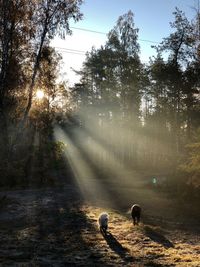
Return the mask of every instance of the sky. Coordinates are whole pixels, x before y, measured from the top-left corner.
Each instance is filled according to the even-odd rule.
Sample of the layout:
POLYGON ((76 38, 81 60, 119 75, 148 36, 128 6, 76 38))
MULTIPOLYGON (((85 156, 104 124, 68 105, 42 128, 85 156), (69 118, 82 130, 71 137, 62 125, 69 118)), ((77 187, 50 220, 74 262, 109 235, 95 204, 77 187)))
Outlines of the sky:
POLYGON ((169 22, 174 20, 173 12, 175 11, 175 6, 185 12, 186 16, 189 20, 195 17, 195 12, 194 7, 198 7, 198 0, 85 0, 81 7, 81 11, 83 14, 83 19, 75 24, 72 20, 70 23, 70 27, 73 32, 71 36, 66 36, 65 41, 57 37, 50 43, 63 56, 62 72, 64 76, 64 79, 68 81, 70 86, 78 82, 80 77, 73 72, 73 69, 80 70, 85 57, 85 51, 91 51, 92 47, 98 48, 107 41, 107 33, 115 26, 117 21, 120 16, 126 13, 131 9, 134 14, 135 27, 139 28, 139 42, 141 49, 140 57, 143 62, 148 62, 150 56, 154 55, 154 49, 151 48, 151 45, 155 45, 162 41, 162 38, 167 37, 172 31, 169 22))

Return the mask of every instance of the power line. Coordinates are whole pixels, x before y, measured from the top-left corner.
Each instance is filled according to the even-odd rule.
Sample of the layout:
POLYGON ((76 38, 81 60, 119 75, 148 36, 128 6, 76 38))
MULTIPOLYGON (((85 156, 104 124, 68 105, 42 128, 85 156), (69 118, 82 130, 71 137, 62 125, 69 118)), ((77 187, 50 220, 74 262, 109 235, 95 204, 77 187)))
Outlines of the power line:
POLYGON ((72 27, 71 28, 78 30, 90 32, 104 35, 107 35, 107 33, 105 32, 98 31, 84 28, 72 27))
MULTIPOLYGON (((78 50, 69 49, 60 47, 55 47, 59 52, 64 53, 75 54, 76 55, 85 56, 85 53, 88 53, 86 51, 78 50), (78 52, 73 52, 76 51, 78 52)), ((148 63, 148 61, 141 61, 144 63, 148 63)))
MULTIPOLYGON (((100 34, 106 35, 109 33, 93 30, 84 28, 72 27, 71 26, 72 29, 84 31, 89 32, 100 34)), ((140 39, 140 38, 137 40, 144 42, 154 43, 159 44, 160 42, 150 40, 146 39, 140 39)))
POLYGON ((146 39, 138 39, 139 41, 152 43, 159 44, 160 44, 160 42, 148 40, 146 39))
MULTIPOLYGON (((78 55, 85 56, 85 54, 89 51, 77 50, 68 48, 60 47, 55 47, 55 49, 56 49, 63 53, 66 53, 78 55)), ((85 28, 71 27, 72 29, 84 31, 89 32, 100 34, 107 35, 107 33, 105 32, 97 31, 85 28)), ((143 42, 155 43, 158 44, 159 42, 154 41, 146 39, 137 39, 143 42)))
POLYGON ((85 54, 77 53, 76 52, 64 51, 61 50, 58 52, 72 54, 81 56, 85 56, 85 54))
POLYGON ((60 52, 68 53, 81 55, 85 55, 85 54, 87 51, 80 50, 70 49, 62 47, 55 47, 56 50, 60 50, 60 52))
MULTIPOLYGON (((68 48, 60 47, 55 47, 55 49, 56 49, 63 53, 66 53, 78 55, 85 56, 85 54, 89 51, 77 50, 68 48)), ((71 27, 72 29, 84 31, 89 32, 100 34, 107 35, 107 33, 105 32, 97 31, 89 29, 84 28, 72 27, 71 27)), ((140 41, 145 42, 154 43, 158 44, 159 42, 154 41, 146 39, 137 39, 140 41)))

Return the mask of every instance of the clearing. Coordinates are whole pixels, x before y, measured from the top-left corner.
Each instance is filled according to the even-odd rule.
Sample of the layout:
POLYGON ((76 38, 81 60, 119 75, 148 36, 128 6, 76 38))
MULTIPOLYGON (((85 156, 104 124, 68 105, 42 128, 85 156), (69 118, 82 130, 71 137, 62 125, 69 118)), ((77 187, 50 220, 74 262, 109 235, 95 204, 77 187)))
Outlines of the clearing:
MULTIPOLYGON (((167 198, 164 194, 143 186, 135 180, 135 187, 129 185, 124 180, 123 185, 114 181, 110 182, 107 194, 112 201, 101 195, 99 186, 95 188, 87 187, 80 190, 76 183, 69 182, 53 188, 31 189, 0 192, 0 266, 18 266, 22 267, 43 266, 138 266, 200 266, 200 254, 199 221, 192 216, 189 207, 177 208, 173 199, 167 198), (128 210, 136 200, 143 207, 142 223, 138 226, 133 226, 128 210), (110 215, 109 231, 107 236, 102 236, 98 229, 97 220, 99 213, 106 210, 110 215), (94 193, 89 195, 89 190, 94 193)), ((100 185, 108 188, 107 182, 102 180, 100 185)))

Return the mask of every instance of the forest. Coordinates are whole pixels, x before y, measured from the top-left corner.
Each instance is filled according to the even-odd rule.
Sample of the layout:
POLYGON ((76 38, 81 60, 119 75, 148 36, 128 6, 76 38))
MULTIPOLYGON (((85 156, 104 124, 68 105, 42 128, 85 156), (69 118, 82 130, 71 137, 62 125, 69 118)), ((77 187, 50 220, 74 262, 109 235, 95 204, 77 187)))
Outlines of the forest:
POLYGON ((200 131, 199 79, 200 75, 199 60, 199 17, 194 18, 192 22, 188 20, 183 12, 176 7, 174 14, 174 21, 170 23, 172 30, 170 36, 164 37, 162 42, 154 47, 157 55, 152 57, 148 63, 142 63, 140 59, 140 47, 138 41, 138 34, 139 30, 135 25, 132 10, 119 17, 115 26, 109 32, 106 44, 99 49, 94 48, 88 52, 81 71, 77 71, 81 78, 79 83, 70 88, 64 79, 58 79, 61 68, 61 57, 50 44, 51 39, 56 35, 64 36, 71 33, 69 22, 71 18, 76 21, 82 18, 80 7, 82 1, 68 2, 60 1, 27 1, 1 1, 1 42, 0 49, 1 53, 0 96, 0 120, 1 126, 0 151, 1 187, 26 186, 35 179, 39 185, 48 180, 50 166, 60 164, 62 151, 64 147, 61 140, 55 140, 53 132, 56 125, 67 128, 75 127, 86 133, 81 142, 93 142, 89 135, 93 135, 107 147, 95 151, 101 169, 106 168, 106 162, 115 158, 123 164, 131 166, 131 168, 152 173, 160 173, 168 178, 168 183, 180 189, 180 193, 186 194, 188 190, 197 192, 193 196, 198 195, 200 184, 200 131), (45 96, 40 98, 40 91, 45 96))
MULTIPOLYGON (((9 201, 5 192, 19 190, 42 190, 46 188, 54 190, 72 183, 76 184, 84 199, 99 204, 101 196, 111 198, 116 205, 125 207, 126 198, 130 200, 128 188, 121 189, 122 185, 134 188, 134 184, 141 183, 144 188, 142 195, 147 191, 152 189, 152 195, 159 191, 181 203, 189 201, 197 209, 200 196, 200 22, 199 9, 192 20, 188 19, 180 9, 174 8, 174 20, 170 22, 171 34, 164 37, 161 43, 153 46, 156 52, 146 63, 142 62, 138 38, 139 30, 134 21, 134 13, 130 10, 116 19, 116 25, 108 32, 106 44, 87 52, 86 58, 80 71, 75 71, 80 78, 80 82, 71 87, 62 75, 62 56, 51 45, 51 40, 56 36, 64 37, 73 33, 70 27, 70 21, 78 22, 84 18, 81 10, 82 0, 71 1, 57 0, 0 0, 0 190, 0 209, 9 201), (119 187, 114 191, 114 186, 119 187)), ((167 265, 144 265, 148 266, 169 266, 167 265)), ((57 265, 61 266, 78 266, 76 265, 57 265)), ((110 266, 124 266, 115 264, 110 266)))
POLYGON ((190 22, 182 11, 176 8, 174 12, 174 21, 170 23, 173 32, 168 37, 164 37, 162 42, 154 47, 156 51, 156 56, 151 57, 148 63, 144 64, 140 59, 140 49, 138 41, 138 30, 134 23, 134 16, 131 11, 119 17, 115 27, 109 32, 106 44, 99 49, 94 49, 88 53, 81 73, 81 83, 75 85, 77 105, 81 114, 80 119, 84 127, 95 130, 105 142, 107 146, 112 146, 112 151, 119 160, 125 164, 130 164, 133 168, 149 172, 157 172, 166 176, 169 184, 181 194, 199 196, 199 158, 200 154, 199 145, 200 106, 199 89, 199 17, 190 22))

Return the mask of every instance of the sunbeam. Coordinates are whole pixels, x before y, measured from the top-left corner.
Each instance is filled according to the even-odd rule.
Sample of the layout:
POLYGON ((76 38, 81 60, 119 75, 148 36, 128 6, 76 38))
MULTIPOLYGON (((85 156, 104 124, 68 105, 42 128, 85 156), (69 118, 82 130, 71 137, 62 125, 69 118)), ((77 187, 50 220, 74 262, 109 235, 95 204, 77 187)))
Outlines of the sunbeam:
POLYGON ((108 195, 106 190, 100 183, 96 178, 96 174, 95 173, 86 161, 81 154, 79 150, 73 143, 69 137, 67 133, 64 132, 61 128, 57 127, 56 126, 54 130, 55 140, 56 140, 62 141, 66 146, 66 150, 65 148, 64 153, 65 158, 69 163, 72 169, 73 173, 73 174, 85 200, 90 200, 94 203, 98 202, 98 204, 102 204, 102 206, 104 202, 108 203, 109 201, 111 204, 111 200, 108 195))
MULTIPOLYGON (((84 123, 84 128, 88 133, 90 135, 94 136, 105 147, 109 148, 114 153, 115 151, 117 155, 121 155, 121 157, 130 158, 130 156, 136 158, 141 158, 145 164, 149 164, 159 157, 160 159, 164 159, 168 160, 173 157, 173 152, 172 148, 168 143, 163 141, 162 135, 161 131, 156 138, 153 127, 146 127, 144 132, 142 127, 137 125, 125 125, 127 124, 120 125, 120 119, 117 123, 114 119, 111 123, 109 120, 105 120, 102 126, 100 128, 98 124, 101 119, 97 116, 91 115, 97 113, 97 111, 92 112, 88 109, 84 107, 84 113, 83 111, 79 113, 79 116, 84 123), (151 158, 146 158, 145 151, 147 150, 151 154, 151 158), (98 130, 101 129, 101 131, 98 130)), ((128 162, 126 159, 126 166, 128 162)))
POLYGON ((144 177, 136 171, 123 164, 119 160, 111 150, 105 149, 98 140, 95 140, 95 136, 88 139, 87 133, 80 127, 74 127, 66 129, 62 129, 58 126, 54 128, 55 139, 64 142, 66 146, 65 153, 64 151, 65 158, 70 164, 74 174, 77 183, 82 193, 83 197, 86 201, 91 201, 91 203, 108 207, 113 207, 119 210, 127 211, 134 202, 138 202, 143 206, 144 202, 147 209, 156 211, 157 208, 153 204, 156 200, 164 207, 166 207, 168 200, 165 198, 160 199, 158 192, 154 191, 145 185, 144 177))
POLYGON ((74 129, 73 132, 73 136, 75 136, 76 140, 80 145, 85 154, 95 166, 102 166, 102 169, 100 171, 109 173, 110 183, 111 181, 115 183, 119 180, 123 180, 123 183, 129 185, 133 183, 138 182, 140 181, 137 176, 136 172, 133 172, 133 170, 125 166, 117 157, 111 150, 107 149, 99 142, 95 140, 95 136, 90 136, 89 140, 86 142, 81 141, 83 140, 87 140, 87 133, 82 130, 78 130, 74 129))
MULTIPOLYGON (((85 107, 78 114, 83 125, 82 128, 99 143, 107 150, 115 154, 119 161, 122 161, 125 166, 132 169, 142 168, 143 170, 147 169, 151 169, 152 167, 161 169, 173 162, 174 154, 174 147, 170 146, 167 140, 163 141, 161 129, 158 133, 154 132, 157 127, 154 128, 145 126, 145 130, 141 125, 135 124, 130 125, 124 122, 120 118, 116 117, 111 119, 107 118, 102 118, 97 110, 91 110, 85 107), (159 158, 159 165, 157 164, 159 158)), ((165 171, 169 171, 169 169, 165 171)))
POLYGON ((101 173, 93 178, 95 178, 102 182, 112 198, 115 202, 115 207, 123 209, 130 206, 134 201, 141 203, 145 202, 149 202, 149 210, 152 210, 151 204, 152 206, 151 199, 157 200, 162 202, 163 206, 165 206, 166 199, 160 200, 158 193, 147 188, 143 177, 138 172, 131 169, 126 166, 120 162, 112 152, 107 150, 98 143, 92 138, 89 139, 89 143, 85 141, 87 136, 83 130, 79 129, 74 129, 71 133, 79 145, 85 159, 87 159, 87 163, 91 162, 95 169, 96 173, 101 173), (101 155, 108 155, 102 161, 101 155))

